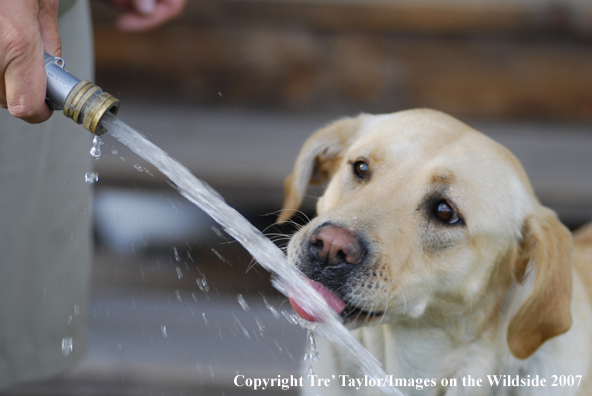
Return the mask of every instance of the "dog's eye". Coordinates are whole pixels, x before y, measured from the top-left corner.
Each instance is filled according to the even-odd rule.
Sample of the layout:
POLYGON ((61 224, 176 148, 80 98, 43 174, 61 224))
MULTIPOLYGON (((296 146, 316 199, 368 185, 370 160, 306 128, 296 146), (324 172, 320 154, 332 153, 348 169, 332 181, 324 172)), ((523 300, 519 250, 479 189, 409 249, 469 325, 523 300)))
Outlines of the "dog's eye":
POLYGON ((433 210, 433 214, 436 219, 444 223, 449 224, 454 224, 459 222, 460 218, 451 206, 445 201, 439 201, 435 206, 433 210))
POLYGON ((367 163, 363 161, 356 161, 353 165, 353 169, 354 173, 358 178, 363 179, 367 177, 369 172, 369 167, 367 163))

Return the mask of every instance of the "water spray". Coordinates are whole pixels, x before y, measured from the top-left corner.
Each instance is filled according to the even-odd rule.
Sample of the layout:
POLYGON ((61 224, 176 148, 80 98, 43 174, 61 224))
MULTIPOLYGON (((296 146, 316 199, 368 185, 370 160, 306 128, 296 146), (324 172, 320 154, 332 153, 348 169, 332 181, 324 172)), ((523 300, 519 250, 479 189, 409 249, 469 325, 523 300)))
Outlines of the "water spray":
POLYGON ((47 85, 46 102, 52 110, 63 110, 65 116, 72 119, 78 124, 82 124, 85 129, 98 136, 108 131, 100 124, 104 115, 108 112, 114 115, 118 113, 120 101, 88 80, 81 80, 69 73, 65 68, 65 61, 61 58, 52 56, 45 53, 45 66, 47 78, 47 85))
MULTIPOLYGON (((333 309, 328 305, 324 297, 308 283, 297 269, 289 264, 284 253, 235 210, 227 205, 221 196, 210 187, 142 135, 114 117, 119 109, 119 100, 115 98, 87 80, 81 81, 64 69, 65 63, 63 59, 45 54, 45 65, 47 77, 47 104, 54 110, 63 109, 64 114, 94 134, 99 136, 109 130, 111 135, 141 157, 155 165, 166 176, 170 179, 182 195, 212 217, 231 236, 244 246, 263 267, 279 276, 273 285, 285 294, 294 296, 306 311, 313 314, 323 323, 318 328, 320 334, 328 338, 338 346, 350 350, 353 356, 357 357, 362 372, 373 379, 383 379, 388 377, 380 364, 343 325, 333 309)), ((398 389, 378 380, 378 386, 387 396, 405 396, 398 389)), ((308 360, 313 361, 318 357, 315 342, 311 331, 308 335, 308 360)), ((163 335, 167 331, 163 326, 163 335)))

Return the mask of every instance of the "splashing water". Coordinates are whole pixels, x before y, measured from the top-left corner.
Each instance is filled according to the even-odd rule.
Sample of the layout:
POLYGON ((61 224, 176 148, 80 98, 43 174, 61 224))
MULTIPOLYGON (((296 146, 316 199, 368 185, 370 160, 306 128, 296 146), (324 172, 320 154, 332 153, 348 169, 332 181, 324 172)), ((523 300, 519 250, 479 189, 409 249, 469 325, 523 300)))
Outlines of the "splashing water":
POLYGON ((263 324, 259 318, 255 317, 255 321, 259 330, 261 336, 263 337, 266 329, 265 325, 263 324))
POLYGON ((242 295, 242 294, 239 293, 237 296, 237 300, 239 304, 245 312, 249 311, 250 309, 249 305, 247 303, 242 295))
POLYGON ((296 319, 296 315, 294 315, 285 310, 284 311, 282 308, 281 313, 289 324, 296 325, 300 322, 296 319))
POLYGON ((271 304, 269 303, 267 299, 263 296, 263 300, 266 308, 272 313, 275 319, 279 319, 280 315, 276 308, 271 304))
POLYGON ((99 180, 98 173, 96 172, 88 172, 86 173, 85 174, 85 182, 88 184, 92 184, 98 181, 99 180))
POLYGON ((209 292, 209 286, 205 277, 205 275, 204 274, 202 278, 198 278, 197 277, 196 282, 198 286, 202 292, 207 293, 209 292))
POLYGON ((62 347, 61 345, 62 350, 62 354, 65 356, 69 356, 73 349, 73 341, 72 337, 66 337, 62 339, 62 347))
POLYGON ((315 341, 313 332, 314 330, 314 326, 307 329, 307 351, 304 357, 304 360, 308 362, 315 361, 319 359, 320 355, 316 346, 316 342, 315 341))
MULTIPOLYGON (((90 150, 90 155, 96 159, 94 160, 99 160, 101 154, 101 150, 100 146, 104 144, 101 139, 98 135, 95 135, 92 142, 92 147, 90 150)), ((85 175, 85 182, 88 184, 92 184, 98 181, 98 172, 87 172, 85 175)))
POLYGON ((97 161, 100 158, 101 154, 101 150, 100 146, 104 144, 103 143, 101 139, 98 135, 95 135, 93 139, 92 146, 90 150, 90 155, 94 157, 97 161))
MULTIPOLYGON (((303 309, 321 320, 315 331, 330 340, 336 345, 347 349, 357 358, 363 373, 375 378, 385 378, 386 374, 379 363, 342 324, 336 313, 332 310, 321 295, 309 284, 298 270, 289 264, 283 252, 234 209, 227 205, 221 196, 208 185, 191 174, 189 170, 170 157, 161 149, 149 141, 145 137, 110 114, 106 114, 102 125, 118 140, 142 158, 154 165, 175 184, 179 192, 191 202, 199 207, 223 227, 226 232, 244 246, 258 263, 271 272, 275 273, 278 277, 274 282, 274 286, 283 292, 285 291, 301 305, 303 309)), ((387 395, 404 396, 399 390, 381 382, 380 389, 387 395)))

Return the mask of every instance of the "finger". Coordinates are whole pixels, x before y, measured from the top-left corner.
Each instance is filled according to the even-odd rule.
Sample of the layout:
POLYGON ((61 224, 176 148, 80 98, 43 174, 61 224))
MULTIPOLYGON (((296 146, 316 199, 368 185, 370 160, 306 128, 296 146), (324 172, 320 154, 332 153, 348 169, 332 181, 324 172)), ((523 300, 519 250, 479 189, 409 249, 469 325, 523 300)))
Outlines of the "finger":
POLYGON ((40 3, 39 15, 38 19, 40 27, 41 37, 43 41, 45 52, 53 56, 60 57, 62 52, 60 35, 58 25, 58 16, 59 0, 41 0, 40 3))
POLYGON ((43 122, 51 117, 52 112, 45 103, 47 79, 44 66, 44 62, 43 47, 40 38, 38 43, 32 49, 30 54, 14 60, 10 63, 5 72, 5 83, 7 107, 10 113, 15 117, 30 123, 38 123, 43 122))
POLYGON ((38 20, 39 8, 39 1, 32 1, 9 2, 10 7, 6 7, 3 11, 12 13, 4 21, 10 21, 10 26, 6 23, 2 28, 2 39, 0 51, 0 70, 5 70, 3 75, 6 107, 13 116, 31 123, 43 122, 49 118, 52 113, 45 103, 46 78, 44 64, 43 47, 38 20))
POLYGON ((142 14, 147 16, 152 14, 155 10, 156 6, 156 0, 133 0, 134 6, 134 7, 138 13, 142 14))
POLYGON ((151 14, 154 10, 156 6, 157 0, 109 0, 109 4, 115 8, 125 12, 136 13, 140 14, 147 15, 151 14))
POLYGON ((147 16, 129 13, 125 14, 119 18, 116 25, 121 31, 138 32, 153 29, 162 25, 180 15, 185 5, 185 0, 159 0, 157 3, 153 13, 147 16))

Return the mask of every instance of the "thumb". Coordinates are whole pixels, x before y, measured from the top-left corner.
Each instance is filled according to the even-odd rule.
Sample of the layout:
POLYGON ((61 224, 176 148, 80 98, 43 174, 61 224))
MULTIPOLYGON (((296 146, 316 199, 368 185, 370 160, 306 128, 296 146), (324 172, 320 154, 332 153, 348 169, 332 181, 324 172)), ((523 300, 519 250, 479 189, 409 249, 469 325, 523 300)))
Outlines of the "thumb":
POLYGON ((51 55, 60 57, 62 52, 61 41, 58 25, 58 16, 59 0, 40 0, 39 16, 38 18, 42 40, 44 45, 44 51, 51 55))

